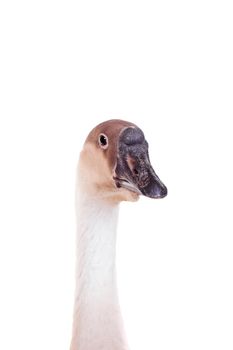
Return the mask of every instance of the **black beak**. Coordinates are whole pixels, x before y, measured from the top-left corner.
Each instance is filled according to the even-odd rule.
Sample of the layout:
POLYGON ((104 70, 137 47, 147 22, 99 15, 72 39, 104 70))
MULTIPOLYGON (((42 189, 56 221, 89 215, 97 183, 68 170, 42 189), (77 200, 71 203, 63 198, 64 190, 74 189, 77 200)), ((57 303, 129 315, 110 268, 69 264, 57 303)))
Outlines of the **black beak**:
POLYGON ((115 182, 117 187, 123 187, 129 190, 151 198, 164 198, 167 194, 167 189, 156 174, 150 163, 148 151, 148 144, 145 139, 143 132, 138 128, 129 127, 122 132, 119 139, 117 163, 115 173, 115 182))

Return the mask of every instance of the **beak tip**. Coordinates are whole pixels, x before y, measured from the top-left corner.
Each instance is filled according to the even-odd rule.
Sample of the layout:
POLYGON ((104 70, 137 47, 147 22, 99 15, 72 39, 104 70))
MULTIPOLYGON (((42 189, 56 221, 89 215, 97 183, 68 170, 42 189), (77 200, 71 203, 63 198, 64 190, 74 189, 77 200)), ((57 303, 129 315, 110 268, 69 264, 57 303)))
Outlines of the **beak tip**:
POLYGON ((161 191, 161 198, 163 198, 167 196, 168 192, 167 188, 165 185, 164 187, 161 191))
POLYGON ((142 194, 147 197, 155 199, 161 199, 167 196, 168 191, 166 186, 162 185, 163 186, 150 186, 142 191, 142 194))

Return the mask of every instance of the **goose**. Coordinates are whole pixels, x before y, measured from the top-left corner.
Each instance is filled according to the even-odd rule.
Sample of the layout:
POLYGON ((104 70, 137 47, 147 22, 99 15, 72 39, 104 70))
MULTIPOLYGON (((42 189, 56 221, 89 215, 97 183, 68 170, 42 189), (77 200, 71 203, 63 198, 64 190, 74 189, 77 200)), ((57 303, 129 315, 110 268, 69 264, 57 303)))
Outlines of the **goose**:
POLYGON ((112 119, 97 125, 89 134, 81 151, 77 168, 76 205, 77 222, 76 273, 76 280, 72 334, 70 350, 129 350, 124 328, 118 298, 115 261, 116 251, 116 235, 120 201, 135 201, 142 195, 152 198, 164 198, 167 194, 167 189, 156 174, 150 163, 148 152, 148 144, 141 129, 134 124, 123 120, 112 119))

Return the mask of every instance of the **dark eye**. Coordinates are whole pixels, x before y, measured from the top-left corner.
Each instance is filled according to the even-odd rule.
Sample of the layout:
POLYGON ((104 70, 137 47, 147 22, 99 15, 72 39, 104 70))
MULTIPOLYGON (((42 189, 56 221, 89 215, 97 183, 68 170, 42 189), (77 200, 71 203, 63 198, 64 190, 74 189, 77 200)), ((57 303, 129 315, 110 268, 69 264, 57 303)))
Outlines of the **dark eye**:
POLYGON ((101 147, 101 148, 106 149, 107 149, 108 145, 108 137, 104 134, 100 134, 99 137, 99 143, 101 147))

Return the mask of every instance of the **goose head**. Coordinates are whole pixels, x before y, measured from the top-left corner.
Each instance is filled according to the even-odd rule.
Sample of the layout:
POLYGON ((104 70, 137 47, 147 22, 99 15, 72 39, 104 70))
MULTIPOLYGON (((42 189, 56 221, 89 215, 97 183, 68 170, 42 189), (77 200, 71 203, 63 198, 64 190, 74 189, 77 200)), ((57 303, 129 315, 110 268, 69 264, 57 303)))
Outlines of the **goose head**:
POLYGON ((164 198, 167 194, 167 189, 156 174, 150 163, 148 151, 148 144, 141 129, 132 123, 121 120, 109 120, 98 125, 90 132, 84 144, 83 149, 80 155, 78 171, 79 171, 79 180, 84 191, 93 197, 100 197, 114 202, 127 201, 134 201, 138 199, 140 195, 152 198, 164 198))

